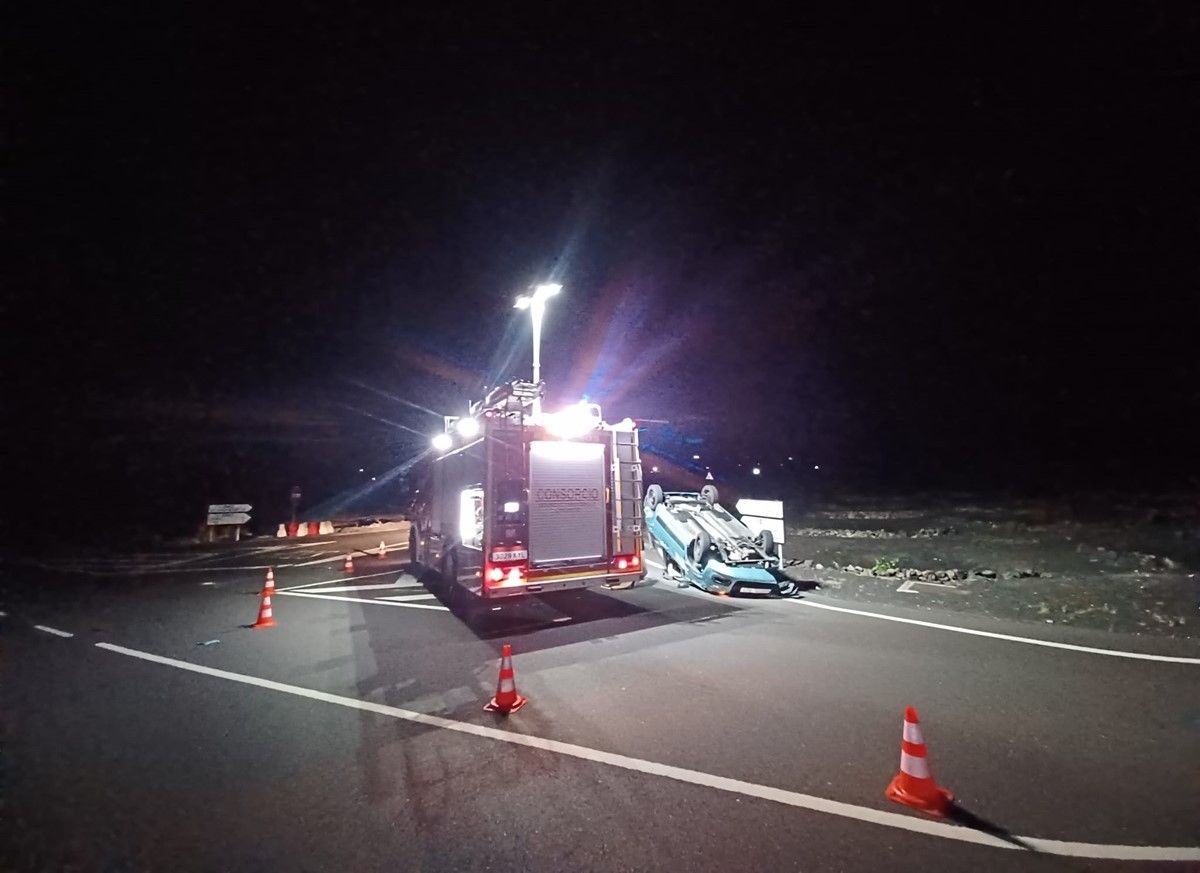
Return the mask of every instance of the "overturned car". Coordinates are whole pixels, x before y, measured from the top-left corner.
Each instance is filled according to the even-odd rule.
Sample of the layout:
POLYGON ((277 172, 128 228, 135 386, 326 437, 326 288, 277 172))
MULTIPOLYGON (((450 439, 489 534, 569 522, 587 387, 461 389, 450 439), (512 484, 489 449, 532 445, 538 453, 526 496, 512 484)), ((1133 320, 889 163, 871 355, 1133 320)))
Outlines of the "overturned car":
POLYGON ((698 492, 666 492, 658 485, 650 485, 644 498, 645 524, 653 542, 662 552, 667 577, 685 586, 689 584, 715 594, 768 595, 784 593, 780 588, 782 562, 771 531, 765 529, 756 535, 743 523, 718 503, 718 491, 713 485, 707 485, 698 492))

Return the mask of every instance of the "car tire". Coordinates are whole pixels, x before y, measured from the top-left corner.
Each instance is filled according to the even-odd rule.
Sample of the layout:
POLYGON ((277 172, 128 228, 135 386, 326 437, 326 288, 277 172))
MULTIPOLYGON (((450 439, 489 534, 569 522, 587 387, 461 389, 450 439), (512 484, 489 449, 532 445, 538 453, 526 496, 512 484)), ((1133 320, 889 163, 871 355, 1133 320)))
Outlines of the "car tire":
POLYGON ((775 554, 775 543, 773 534, 770 530, 764 529, 759 532, 755 539, 766 554, 773 557, 775 554))
POLYGON ((651 484, 647 490, 644 501, 645 514, 648 516, 653 514, 656 509, 664 500, 664 493, 662 487, 657 484, 651 484))
POLYGON ((701 530, 693 541, 691 548, 691 556, 694 563, 702 567, 706 560, 707 555, 712 545, 711 536, 705 531, 701 530))
POLYGON ((719 494, 717 489, 714 485, 706 484, 701 488, 700 492, 701 502, 711 507, 717 504, 719 494))

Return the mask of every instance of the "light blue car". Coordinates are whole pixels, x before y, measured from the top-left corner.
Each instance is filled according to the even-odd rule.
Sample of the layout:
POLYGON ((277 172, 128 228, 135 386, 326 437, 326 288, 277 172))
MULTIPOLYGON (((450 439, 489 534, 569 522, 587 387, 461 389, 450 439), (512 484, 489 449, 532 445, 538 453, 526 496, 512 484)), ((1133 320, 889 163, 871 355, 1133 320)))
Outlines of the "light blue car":
POLYGON ((644 498, 645 524, 653 542, 662 551, 667 576, 685 587, 690 584, 711 593, 768 596, 780 593, 781 560, 770 530, 755 534, 717 502, 718 493, 714 486, 707 485, 699 492, 666 492, 658 485, 650 485, 644 498))

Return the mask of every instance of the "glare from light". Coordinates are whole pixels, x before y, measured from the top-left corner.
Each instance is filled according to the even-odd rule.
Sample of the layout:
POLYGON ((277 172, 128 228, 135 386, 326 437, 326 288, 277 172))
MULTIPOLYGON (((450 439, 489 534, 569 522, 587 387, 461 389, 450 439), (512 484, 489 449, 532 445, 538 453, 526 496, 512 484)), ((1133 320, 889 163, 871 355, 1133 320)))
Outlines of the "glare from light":
POLYGON ((814 465, 813 468, 815 470, 820 470, 820 466, 818 465, 814 465))
POLYGON ((757 476, 761 474, 761 469, 758 467, 754 467, 751 471, 753 475, 757 476))
POLYGON ((793 461, 794 459, 794 457, 792 456, 788 456, 787 460, 789 461, 793 461))
POLYGON ((473 438, 479 434, 480 428, 478 420, 472 417, 465 417, 458 420, 456 425, 456 429, 460 436, 467 439, 473 438))
POLYGON ((659 468, 657 466, 653 466, 652 468, 652 472, 654 473, 658 473, 659 472, 659 468))
POLYGON ((360 473, 364 473, 365 471, 365 469, 363 468, 359 468, 358 472, 360 473))
POLYGON ((451 436, 446 433, 441 433, 433 437, 431 442, 434 449, 440 452, 447 452, 453 445, 453 441, 451 436))
POLYGON ((700 455, 695 453, 692 457, 693 460, 700 460, 700 455))
POLYGON ((541 423, 549 434, 563 439, 572 439, 593 431, 601 424, 601 412, 598 404, 581 402, 558 412, 541 416, 541 423))
POLYGON ((504 502, 503 509, 504 513, 508 514, 517 513, 520 508, 519 502, 514 501, 504 502))
POLYGON ((562 289, 562 285, 557 283, 544 283, 535 287, 532 295, 521 295, 517 297, 514 303, 514 308, 521 310, 529 309, 532 305, 542 303, 549 298, 558 294, 562 289))

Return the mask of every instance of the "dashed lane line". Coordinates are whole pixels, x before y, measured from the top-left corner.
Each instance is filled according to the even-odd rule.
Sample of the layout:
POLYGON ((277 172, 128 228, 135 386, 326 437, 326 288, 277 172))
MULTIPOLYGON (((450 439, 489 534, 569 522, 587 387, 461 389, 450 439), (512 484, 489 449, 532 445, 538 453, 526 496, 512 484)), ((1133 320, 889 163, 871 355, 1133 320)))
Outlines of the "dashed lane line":
MULTIPOLYGON (((308 561, 289 564, 281 564, 280 567, 303 567, 336 562, 344 559, 344 553, 340 552, 336 555, 329 558, 322 558, 308 561)), ((387 551, 407 551, 408 544, 406 543, 386 544, 385 547, 387 551)), ((354 549, 348 550, 352 553, 371 555, 377 555, 378 547, 364 550, 358 549, 354 549)))
POLYGON ((1142 653, 1079 645, 981 630, 908 618, 814 602, 807 599, 788 599, 783 602, 798 606, 803 606, 939 630, 1005 641, 1070 651, 1154 662, 1200 665, 1200 658, 1142 653))
POLYGON ((877 825, 960 842, 1017 851, 1027 848, 1036 852, 1060 856, 1116 860, 1174 861, 1200 861, 1200 847, 1181 847, 1107 844, 1064 841, 1024 836, 1010 837, 1011 842, 978 830, 943 822, 874 809, 783 789, 636 758, 564 742, 436 716, 182 661, 107 643, 96 643, 96 647, 118 654, 182 670, 459 733, 535 749, 685 783, 877 825))
POLYGON ((400 602, 390 599, 373 599, 349 597, 342 595, 307 592, 278 590, 276 595, 309 599, 319 599, 335 601, 356 602, 371 605, 379 605, 441 611, 450 612, 447 607, 440 605, 406 602, 400 602))
POLYGON ((340 584, 344 585, 355 582, 359 580, 377 578, 383 576, 400 576, 404 574, 400 571, 394 570, 380 572, 353 576, 347 576, 299 585, 279 588, 278 591, 304 590, 318 586, 340 584))
POLYGON ((33 625, 34 628, 40 631, 57 636, 65 638, 72 638, 75 634, 48 626, 42 625, 33 625))

